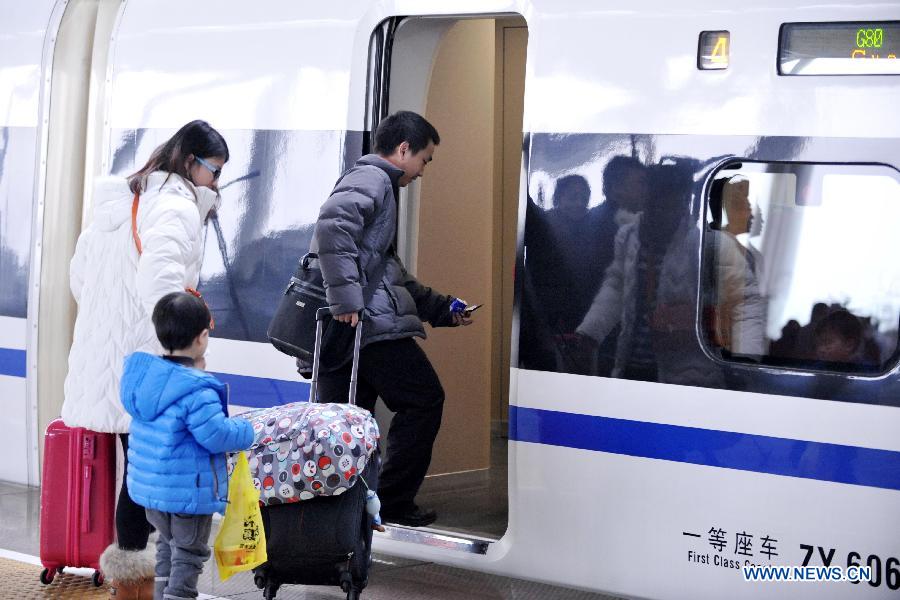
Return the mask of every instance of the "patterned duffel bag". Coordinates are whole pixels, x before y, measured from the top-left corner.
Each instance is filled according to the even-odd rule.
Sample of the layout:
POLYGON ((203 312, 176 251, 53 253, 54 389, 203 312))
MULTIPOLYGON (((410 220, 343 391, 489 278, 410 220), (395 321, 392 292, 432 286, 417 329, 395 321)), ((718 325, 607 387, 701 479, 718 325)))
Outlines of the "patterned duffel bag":
MULTIPOLYGON (((354 485, 377 447, 379 433, 376 421, 367 410, 349 404, 296 402, 290 404, 252 411, 238 415, 249 420, 254 428, 254 442, 247 454, 254 483, 260 491, 260 502, 264 505, 274 505, 301 501, 318 496, 340 495, 354 485)), ((232 460, 229 454, 229 474, 232 468, 232 460)))

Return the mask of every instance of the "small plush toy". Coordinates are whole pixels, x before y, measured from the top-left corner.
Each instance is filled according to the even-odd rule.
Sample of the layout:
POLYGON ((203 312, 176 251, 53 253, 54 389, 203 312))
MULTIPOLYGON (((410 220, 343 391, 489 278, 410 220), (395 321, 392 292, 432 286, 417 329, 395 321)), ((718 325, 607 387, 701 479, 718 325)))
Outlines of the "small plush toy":
POLYGON ((373 518, 373 523, 372 528, 377 531, 381 532, 385 532, 385 527, 381 524, 380 511, 381 505, 380 500, 376 492, 372 490, 367 490, 366 495, 366 510, 373 518))

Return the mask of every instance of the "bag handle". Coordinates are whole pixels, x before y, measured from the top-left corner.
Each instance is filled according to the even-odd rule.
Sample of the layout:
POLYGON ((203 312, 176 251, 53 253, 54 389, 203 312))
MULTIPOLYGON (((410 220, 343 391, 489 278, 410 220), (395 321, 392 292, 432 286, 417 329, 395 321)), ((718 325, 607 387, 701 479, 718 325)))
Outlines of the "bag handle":
POLYGON ((83 465, 82 486, 81 524, 81 533, 89 533, 91 530, 91 512, 92 470, 92 466, 88 465, 83 465))
MULTIPOLYGON (((315 404, 317 396, 317 388, 323 330, 323 320, 331 315, 329 307, 321 307, 316 312, 316 331, 313 355, 313 368, 311 377, 309 402, 315 404)), ((359 320, 355 329, 354 344, 348 401, 349 405, 355 405, 358 376, 358 369, 362 335, 364 311, 359 311, 359 320)))

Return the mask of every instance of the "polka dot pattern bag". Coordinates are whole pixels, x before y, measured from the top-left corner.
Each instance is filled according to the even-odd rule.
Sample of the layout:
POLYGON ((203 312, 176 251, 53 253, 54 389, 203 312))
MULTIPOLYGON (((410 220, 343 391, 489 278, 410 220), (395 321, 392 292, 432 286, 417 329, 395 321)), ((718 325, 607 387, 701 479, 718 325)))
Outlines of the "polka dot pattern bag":
MULTIPOLYGON (((334 496, 344 493, 356 483, 375 451, 380 437, 376 421, 367 410, 348 404, 298 402, 238 415, 249 420, 254 428, 254 442, 248 453, 250 471, 255 485, 260 492, 260 502, 264 505, 274 505, 301 501, 318 496, 334 496)), ((229 473, 232 468, 232 461, 229 457, 229 473)))

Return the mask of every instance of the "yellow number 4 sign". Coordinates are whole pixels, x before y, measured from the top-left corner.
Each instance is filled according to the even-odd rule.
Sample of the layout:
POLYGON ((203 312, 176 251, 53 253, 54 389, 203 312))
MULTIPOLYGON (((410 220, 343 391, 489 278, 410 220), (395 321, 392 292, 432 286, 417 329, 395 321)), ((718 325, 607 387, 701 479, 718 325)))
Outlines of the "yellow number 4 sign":
POLYGON ((700 33, 698 52, 698 69, 705 70, 713 69, 719 70, 728 68, 730 56, 730 31, 705 31, 700 33))

